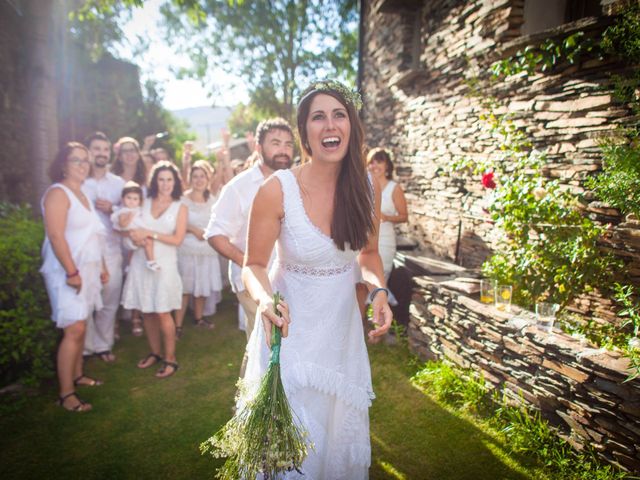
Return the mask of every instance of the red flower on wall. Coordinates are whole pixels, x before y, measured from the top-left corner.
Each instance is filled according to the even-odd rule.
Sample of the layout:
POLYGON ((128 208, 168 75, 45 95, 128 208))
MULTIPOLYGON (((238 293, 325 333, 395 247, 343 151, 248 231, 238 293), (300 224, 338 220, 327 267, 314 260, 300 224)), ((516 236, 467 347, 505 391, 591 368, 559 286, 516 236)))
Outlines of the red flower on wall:
POLYGON ((487 172, 482 175, 482 183, 484 187, 490 189, 494 189, 496 188, 496 184, 494 180, 494 172, 487 172))

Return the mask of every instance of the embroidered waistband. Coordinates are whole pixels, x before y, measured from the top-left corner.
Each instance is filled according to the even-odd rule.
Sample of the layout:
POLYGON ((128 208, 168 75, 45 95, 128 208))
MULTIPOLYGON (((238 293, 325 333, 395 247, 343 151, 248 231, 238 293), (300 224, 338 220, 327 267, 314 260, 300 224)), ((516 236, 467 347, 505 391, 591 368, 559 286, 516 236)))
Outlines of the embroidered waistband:
POLYGON ((325 277, 337 275, 350 271, 353 267, 353 263, 349 263, 341 266, 317 267, 307 265, 291 264, 280 262, 280 266, 285 270, 289 272, 318 277, 325 277))

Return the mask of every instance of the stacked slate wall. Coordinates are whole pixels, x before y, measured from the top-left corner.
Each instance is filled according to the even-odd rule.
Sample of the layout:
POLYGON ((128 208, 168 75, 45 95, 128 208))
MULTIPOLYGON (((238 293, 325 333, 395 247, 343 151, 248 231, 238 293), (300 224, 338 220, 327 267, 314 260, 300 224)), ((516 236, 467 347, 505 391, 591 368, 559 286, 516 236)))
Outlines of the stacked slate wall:
MULTIPOLYGON (((490 64, 530 45, 538 45, 547 38, 561 39, 572 33, 584 31, 587 37, 597 37, 611 21, 611 17, 582 19, 547 32, 521 37, 518 31, 523 22, 524 1, 520 0, 424 1, 364 2, 361 86, 364 96, 364 115, 368 146, 388 146, 396 156, 397 176, 405 190, 409 204, 410 222, 398 230, 418 241, 422 249, 453 260, 458 249, 460 264, 479 268, 495 246, 496 234, 485 213, 489 195, 478 178, 451 171, 451 163, 458 158, 481 158, 499 155, 499 146, 478 116, 484 112, 478 98, 472 97, 466 81, 477 73, 482 94, 495 96, 502 106, 497 113, 509 112, 517 125, 525 130, 537 150, 547 152, 549 178, 559 178, 575 195, 584 193, 583 180, 600 169, 599 137, 629 118, 629 112, 616 103, 609 88, 611 74, 626 72, 621 64, 589 58, 577 65, 561 64, 550 73, 513 76, 490 87, 488 81, 490 64)), ((626 260, 633 281, 640 285, 640 235, 635 218, 625 219, 587 194, 584 207, 587 214, 603 222, 617 226, 607 247, 626 260)))
POLYGON ((594 447, 606 460, 640 473, 640 380, 623 383, 627 377, 628 359, 615 352, 601 351, 557 330, 550 335, 536 329, 532 313, 518 311, 518 317, 529 322, 525 327, 513 321, 513 316, 469 297, 443 287, 427 277, 416 277, 417 288, 414 292, 409 327, 409 339, 412 350, 425 359, 447 359, 464 368, 472 368, 481 372, 486 380, 503 389, 514 401, 523 401, 540 409, 544 417, 557 427, 572 444, 580 449, 587 445, 594 447))
MULTIPOLYGON (((477 77, 482 94, 496 97, 501 106, 496 113, 510 113, 517 126, 524 129, 536 148, 547 153, 546 173, 582 199, 584 214, 612 227, 610 239, 603 239, 601 247, 623 259, 632 282, 640 286, 640 222, 632 216, 624 218, 584 190, 584 179, 601 169, 599 139, 629 119, 629 111, 616 103, 611 91, 611 74, 629 73, 620 62, 586 57, 576 65, 558 64, 551 72, 514 76, 490 84, 489 65, 530 45, 537 46, 548 38, 560 40, 577 31, 596 39, 611 22, 616 1, 601 0, 602 15, 579 20, 524 37, 519 31, 524 22, 524 0, 379 0, 362 2, 362 50, 360 84, 363 95, 367 145, 389 147, 395 155, 396 175, 404 188, 409 206, 409 222, 397 230, 417 241, 421 250, 477 270, 495 248, 498 234, 487 217, 488 192, 477 177, 450 170, 453 161, 460 158, 490 158, 499 156, 499 146, 478 117, 484 112, 479 99, 470 95, 469 78, 477 77)), ((574 445, 593 444, 606 459, 640 472, 640 388, 638 380, 625 384, 627 361, 616 354, 579 356, 587 347, 558 332, 555 343, 534 331, 513 331, 506 326, 508 319, 495 310, 424 279, 413 295, 409 333, 412 348, 423 358, 446 357, 460 365, 480 369, 491 382, 523 395, 525 401, 540 408, 546 417, 561 428, 574 445)), ((617 322, 613 302, 595 292, 579 298, 568 308, 600 322, 617 322)))

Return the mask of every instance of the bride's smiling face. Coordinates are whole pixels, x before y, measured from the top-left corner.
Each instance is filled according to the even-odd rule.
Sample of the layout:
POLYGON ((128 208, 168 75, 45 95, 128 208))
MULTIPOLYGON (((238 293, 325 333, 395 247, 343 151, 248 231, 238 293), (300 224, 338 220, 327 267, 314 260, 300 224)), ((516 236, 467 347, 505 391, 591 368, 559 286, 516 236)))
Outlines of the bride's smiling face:
POLYGON ((306 123, 306 129, 309 149, 314 160, 330 162, 340 162, 346 155, 348 150, 351 131, 351 124, 346 107, 332 96, 325 94, 318 94, 312 99, 306 123))

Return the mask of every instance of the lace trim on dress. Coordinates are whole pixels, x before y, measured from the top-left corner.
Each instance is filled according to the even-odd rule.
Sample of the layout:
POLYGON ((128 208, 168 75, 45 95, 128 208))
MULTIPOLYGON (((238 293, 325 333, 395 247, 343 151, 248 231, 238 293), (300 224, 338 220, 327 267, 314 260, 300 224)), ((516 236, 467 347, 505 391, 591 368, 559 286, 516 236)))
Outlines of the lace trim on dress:
POLYGON ((346 404, 358 410, 365 410, 370 407, 375 396, 373 391, 356 384, 351 381, 342 373, 326 368, 314 363, 306 362, 299 362, 292 366, 288 377, 291 381, 287 389, 287 395, 294 395, 299 390, 306 387, 314 388, 323 393, 333 395, 346 404))
POLYGON ((348 272, 353 268, 353 264, 349 263, 341 266, 335 266, 324 268, 315 267, 307 265, 295 264, 288 264, 280 262, 280 266, 285 270, 289 272, 302 274, 304 275, 316 277, 325 277, 339 275, 348 272))

